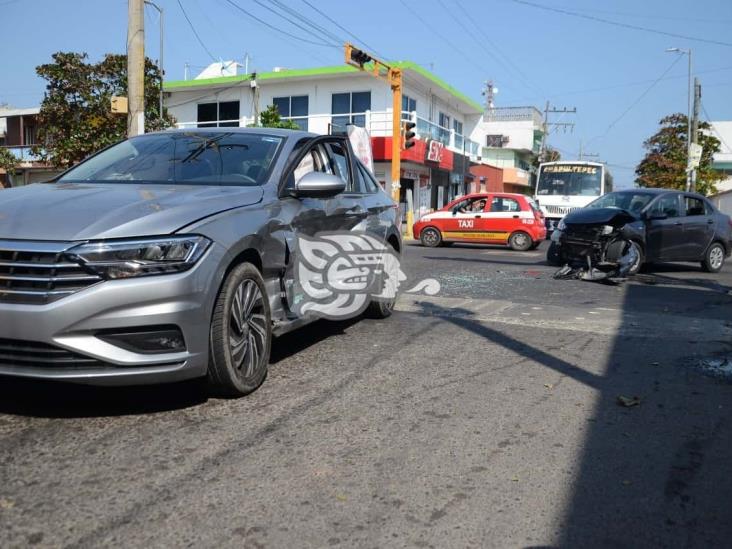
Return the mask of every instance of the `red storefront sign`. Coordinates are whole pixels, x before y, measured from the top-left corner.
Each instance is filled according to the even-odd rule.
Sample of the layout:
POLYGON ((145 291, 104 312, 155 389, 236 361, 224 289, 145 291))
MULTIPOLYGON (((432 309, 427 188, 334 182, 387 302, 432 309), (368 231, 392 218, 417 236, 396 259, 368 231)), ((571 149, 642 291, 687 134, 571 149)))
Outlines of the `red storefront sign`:
MULTIPOLYGON (((437 143, 443 147, 437 161, 429 160, 428 142, 415 139, 415 146, 401 152, 401 159, 404 161, 410 161, 419 164, 448 171, 453 169, 454 161, 453 152, 446 148, 440 142, 432 141, 429 143, 437 143)), ((391 161, 391 137, 372 137, 372 145, 374 161, 391 161)))
POLYGON ((429 140, 427 143, 427 151, 426 160, 428 161, 440 163, 442 161, 443 153, 445 149, 444 144, 438 141, 434 140, 429 140))

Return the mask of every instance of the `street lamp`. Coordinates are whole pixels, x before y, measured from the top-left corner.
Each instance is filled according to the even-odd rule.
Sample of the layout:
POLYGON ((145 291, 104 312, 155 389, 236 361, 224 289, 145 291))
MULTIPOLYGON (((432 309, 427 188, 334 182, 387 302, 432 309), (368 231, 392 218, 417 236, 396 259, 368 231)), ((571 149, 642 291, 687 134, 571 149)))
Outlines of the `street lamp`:
POLYGON ((163 38, 164 34, 163 9, 150 0, 144 0, 144 3, 152 7, 158 11, 159 15, 159 33, 160 37, 159 50, 159 68, 161 79, 159 97, 159 118, 162 123, 163 119, 163 81, 164 77, 163 52, 163 38))
MULTIPOLYGON (((691 131, 692 105, 691 101, 692 93, 692 49, 671 48, 667 48, 665 52, 672 52, 688 56, 688 75, 687 98, 687 159, 690 158, 690 147, 692 140, 691 131)), ((691 184, 691 172, 687 166, 686 190, 689 191, 691 184)))

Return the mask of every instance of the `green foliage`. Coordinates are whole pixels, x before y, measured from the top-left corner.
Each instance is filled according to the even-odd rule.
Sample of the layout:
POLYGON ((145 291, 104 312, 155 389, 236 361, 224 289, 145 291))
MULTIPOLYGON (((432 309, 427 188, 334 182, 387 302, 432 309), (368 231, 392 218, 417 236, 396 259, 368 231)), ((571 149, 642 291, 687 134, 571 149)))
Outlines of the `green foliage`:
POLYGON ((543 157, 536 156, 532 164, 534 168, 538 170, 539 165, 543 162, 552 162, 561 160, 561 155, 559 151, 547 145, 543 157))
MULTIPOLYGON (((63 168, 75 164, 95 152, 126 137, 127 127, 127 114, 111 113, 111 96, 127 96, 127 55, 107 54, 102 61, 95 64, 87 63, 87 53, 57 52, 52 57, 54 62, 38 66, 35 72, 48 82, 38 118, 38 144, 33 151, 56 168, 63 168)), ((149 59, 145 59, 145 131, 154 131, 171 126, 174 121, 165 110, 163 120, 159 120, 159 92, 161 84, 161 76, 157 66, 149 59)))
POLYGON ((0 147, 0 169, 5 170, 8 175, 14 175, 18 164, 18 160, 11 152, 4 148, 0 147))
MULTIPOLYGON (((639 187, 666 188, 684 190, 686 186, 686 170, 688 155, 686 142, 687 130, 687 116, 677 113, 663 118, 660 122, 661 129, 643 144, 647 152, 645 157, 636 168, 636 182, 639 187)), ((699 143, 703 148, 701 163, 697 170, 696 191, 706 195, 716 192, 715 184, 725 177, 712 169, 712 155, 720 150, 720 141, 709 133, 699 132, 699 143)), ((707 122, 699 122, 699 130, 705 130, 711 128, 707 122)))
POLYGON ((278 128, 299 130, 300 128, 293 120, 282 120, 280 115, 275 105, 269 105, 260 115, 260 123, 254 126, 261 127, 278 128))

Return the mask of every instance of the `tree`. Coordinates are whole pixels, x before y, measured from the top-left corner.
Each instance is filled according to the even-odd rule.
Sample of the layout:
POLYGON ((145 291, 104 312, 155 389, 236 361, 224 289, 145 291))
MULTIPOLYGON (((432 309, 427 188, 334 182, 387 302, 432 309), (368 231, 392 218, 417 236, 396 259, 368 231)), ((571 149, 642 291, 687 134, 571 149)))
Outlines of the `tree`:
POLYGON ((542 162, 552 162, 561 160, 561 155, 559 151, 549 146, 547 146, 544 151, 543 155, 537 155, 532 162, 532 165, 537 171, 539 166, 542 162))
POLYGON ((300 128, 293 120, 282 120, 280 115, 275 105, 269 105, 260 115, 260 123, 254 126, 261 127, 278 128, 299 130, 300 128))
MULTIPOLYGON (((647 151, 646 155, 636 168, 636 182, 640 187, 665 188, 686 190, 686 170, 688 155, 686 140, 687 130, 687 116, 677 113, 665 117, 660 121, 661 129, 644 143, 644 147, 647 151)), ((720 141, 709 133, 699 132, 699 143, 703 148, 701 163, 697 169, 696 192, 707 195, 716 192, 715 184, 725 177, 712 169, 712 155, 720 150, 720 141)), ((705 122, 699 122, 700 130, 710 129, 710 125, 705 122)))
MULTIPOLYGON (((18 165, 18 159, 10 151, 5 148, 0 147, 0 169, 2 169, 10 176, 14 175, 16 169, 18 165)), ((0 181, 0 188, 2 188, 2 184, 0 181)))
MULTIPOLYGON (((107 54, 102 61, 95 64, 87 63, 87 53, 57 52, 52 57, 54 62, 36 67, 36 73, 48 82, 38 117, 38 144, 33 151, 56 168, 65 168, 78 162, 95 152, 126 137, 127 125, 127 115, 111 112, 111 96, 127 96, 127 55, 107 54)), ((159 117, 159 92, 161 84, 160 69, 149 59, 145 59, 145 128, 147 132, 169 127, 174 122, 165 109, 163 121, 159 117)))

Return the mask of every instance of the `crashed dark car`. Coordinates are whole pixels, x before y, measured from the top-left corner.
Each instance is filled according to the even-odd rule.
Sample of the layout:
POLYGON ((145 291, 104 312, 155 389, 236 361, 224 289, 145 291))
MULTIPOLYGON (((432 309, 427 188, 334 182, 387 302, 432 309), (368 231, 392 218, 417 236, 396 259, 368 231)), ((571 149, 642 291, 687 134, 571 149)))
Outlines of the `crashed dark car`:
POLYGON ((550 264, 567 267, 567 271, 582 272, 580 277, 594 280, 635 274, 646 264, 662 262, 699 262, 706 272, 719 272, 732 251, 732 222, 729 216, 721 213, 704 197, 698 194, 662 189, 637 189, 609 193, 597 199, 586 207, 567 215, 558 225, 547 253, 547 260, 550 264))

